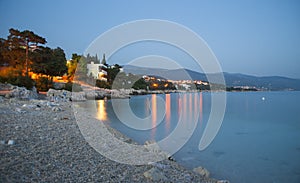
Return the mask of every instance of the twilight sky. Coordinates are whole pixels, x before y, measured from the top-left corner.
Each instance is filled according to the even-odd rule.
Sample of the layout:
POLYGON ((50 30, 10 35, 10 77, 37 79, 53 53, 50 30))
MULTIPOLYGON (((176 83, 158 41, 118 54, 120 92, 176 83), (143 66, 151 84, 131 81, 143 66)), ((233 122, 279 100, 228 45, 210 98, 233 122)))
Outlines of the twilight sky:
MULTIPOLYGON (((15 28, 21 30, 29 29, 46 38, 48 47, 62 47, 69 59, 73 53, 82 54, 93 40, 106 31, 125 22, 144 19, 159 19, 171 21, 184 25, 195 32, 205 40, 216 56, 224 72, 241 73, 261 76, 272 75, 286 76, 300 79, 300 0, 265 0, 225 1, 209 0, 205 1, 199 0, 192 1, 158 0, 141 1, 137 0, 120 1, 114 0, 105 1, 97 0, 78 1, 72 0, 47 0, 43 1, 37 0, 20 1, 16 0, 0 0, 0 37, 7 38, 9 28, 15 28)), ((126 60, 149 54, 161 55, 159 48, 156 53, 154 47, 159 45, 152 45, 147 42, 145 47, 137 45, 129 46, 127 52, 123 50, 110 58, 109 62, 122 64, 126 60)), ((194 66, 178 53, 173 59, 181 65, 194 70, 194 66)), ((103 51, 99 50, 98 56, 101 57, 103 51)), ((174 48, 162 48, 170 51, 174 48)))

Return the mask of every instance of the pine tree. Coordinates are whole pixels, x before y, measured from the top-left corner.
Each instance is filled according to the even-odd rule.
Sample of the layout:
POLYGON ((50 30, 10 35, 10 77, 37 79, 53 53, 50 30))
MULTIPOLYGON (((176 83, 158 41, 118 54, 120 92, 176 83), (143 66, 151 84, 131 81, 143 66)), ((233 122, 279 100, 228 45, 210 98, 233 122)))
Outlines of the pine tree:
POLYGON ((105 55, 104 53, 103 56, 101 63, 102 64, 107 66, 105 55))

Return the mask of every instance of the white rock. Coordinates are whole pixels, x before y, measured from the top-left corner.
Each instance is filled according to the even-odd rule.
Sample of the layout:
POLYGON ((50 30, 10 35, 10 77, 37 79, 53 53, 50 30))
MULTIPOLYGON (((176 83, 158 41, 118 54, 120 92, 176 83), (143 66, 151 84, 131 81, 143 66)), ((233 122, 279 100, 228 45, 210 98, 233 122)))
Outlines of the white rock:
POLYGON ((72 101, 85 101, 86 100, 85 93, 83 92, 73 92, 71 96, 72 101))
POLYGON ((231 183, 227 180, 218 180, 217 183, 231 183))
POLYGON ((157 182, 158 181, 166 181, 167 179, 165 175, 158 169, 154 167, 149 170, 145 172, 144 173, 143 175, 147 178, 152 180, 153 181, 157 182))
POLYGON ((9 140, 7 144, 10 145, 14 145, 15 143, 15 141, 13 140, 9 140))
POLYGON ((200 166, 201 167, 194 168, 193 171, 199 174, 204 177, 208 178, 210 175, 209 171, 206 169, 200 166))
POLYGON ((20 87, 14 86, 12 90, 11 89, 10 93, 7 93, 6 97, 8 98, 12 97, 24 99, 33 99, 38 98, 38 96, 37 91, 35 87, 32 88, 32 90, 28 90, 24 87, 20 87))
POLYGON ((58 106, 59 106, 59 104, 54 102, 47 102, 47 106, 51 107, 58 106))
POLYGON ((23 104, 22 107, 25 108, 32 108, 36 107, 36 105, 28 104, 23 104))
POLYGON ((16 108, 16 111, 20 113, 24 113, 27 112, 19 108, 16 108))
POLYGON ((57 111, 61 111, 63 110, 59 107, 54 107, 53 106, 52 111, 59 112, 57 111))

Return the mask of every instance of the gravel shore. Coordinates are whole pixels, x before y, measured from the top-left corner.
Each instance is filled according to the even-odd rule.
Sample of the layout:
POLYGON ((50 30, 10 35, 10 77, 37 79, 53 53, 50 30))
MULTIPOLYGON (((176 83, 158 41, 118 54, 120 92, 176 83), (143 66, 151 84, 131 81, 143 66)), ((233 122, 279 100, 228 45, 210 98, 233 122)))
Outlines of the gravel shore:
MULTIPOLYGON (((81 133, 75 119, 71 102, 61 102, 54 106, 50 104, 48 100, 30 100, 25 101, 14 98, 8 99, 0 97, 0 122, 1 126, 0 131, 0 151, 1 155, 0 166, 0 182, 217 182, 217 180, 203 177, 201 175, 186 169, 174 162, 169 160, 164 160, 155 164, 149 165, 142 165, 136 166, 118 163, 103 156, 95 150, 86 142, 81 133)), ((124 136, 112 129, 117 136, 124 136)))

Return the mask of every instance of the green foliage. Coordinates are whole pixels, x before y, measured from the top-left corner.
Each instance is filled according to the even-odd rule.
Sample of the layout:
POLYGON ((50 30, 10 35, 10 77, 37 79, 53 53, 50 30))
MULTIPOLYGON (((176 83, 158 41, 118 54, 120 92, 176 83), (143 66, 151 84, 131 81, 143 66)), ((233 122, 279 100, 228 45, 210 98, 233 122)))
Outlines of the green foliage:
POLYGON ((80 84, 71 82, 67 82, 69 83, 66 83, 64 88, 62 88, 68 91, 78 92, 83 91, 80 84))
POLYGON ((34 81, 30 78, 27 76, 23 76, 19 75, 21 76, 4 77, 1 76, 0 78, 0 82, 1 82, 5 83, 6 82, 11 84, 14 85, 21 87, 25 87, 30 90, 31 89, 32 89, 34 85, 34 81))
POLYGON ((67 62, 68 72, 67 76, 69 81, 73 81, 77 66, 78 63, 81 57, 82 56, 75 54, 77 53, 73 53, 72 55, 72 59, 67 62))
POLYGON ((113 66, 115 67, 109 67, 107 70, 108 78, 107 78, 109 83, 110 83, 111 86, 115 78, 119 72, 121 67, 120 66, 116 64, 116 65, 113 66))
POLYGON ((44 47, 46 48, 41 48, 35 51, 31 56, 35 61, 32 65, 32 71, 36 73, 40 73, 51 76, 61 76, 67 72, 66 60, 64 51, 60 48, 52 49, 48 47, 44 47))
POLYGON ((1 44, 1 47, 3 60, 13 66, 20 64, 24 66, 22 69, 26 68, 26 75, 28 75, 28 68, 30 68, 30 63, 35 61, 33 60, 29 60, 28 56, 29 52, 33 51, 33 50, 38 48, 38 44, 44 44, 46 43, 46 39, 37 35, 31 31, 27 30, 21 31, 14 29, 10 28, 9 33, 10 33, 6 41, 0 41, 4 43, 5 44, 1 44))
POLYGON ((80 56, 80 57, 77 61, 76 76, 77 78, 74 79, 79 80, 83 80, 87 79, 87 71, 88 73, 87 66, 87 60, 84 56, 80 56))
POLYGON ((11 67, 6 67, 2 69, 0 73, 0 82, 5 83, 10 83, 10 84, 22 87, 26 87, 28 89, 32 89, 32 88, 34 85, 34 81, 30 78, 26 76, 22 76, 22 75, 21 71, 15 68, 11 67))
POLYGON ((28 89, 32 89, 34 85, 34 82, 30 77, 26 76, 18 76, 16 79, 15 83, 11 83, 17 85, 17 86, 26 87, 28 89))
POLYGON ((38 91, 47 91, 51 88, 53 87, 53 83, 52 80, 47 77, 39 77, 36 81, 36 87, 38 91))
MULTIPOLYGON (((105 54, 103 54, 103 58, 102 59, 101 64, 108 66, 106 62, 105 54)), ((97 56, 97 55, 96 54, 96 56, 97 56)))
POLYGON ((108 82, 100 80, 96 80, 96 86, 100 88, 104 88, 111 89, 111 86, 108 82))
POLYGON ((210 85, 196 84, 197 91, 198 90, 202 90, 200 91, 205 90, 210 90, 210 85))
POLYGON ((86 62, 86 63, 90 63, 93 62, 99 64, 100 63, 100 59, 99 61, 97 54, 96 56, 92 56, 88 53, 86 57, 82 56, 83 57, 85 58, 86 62))
POLYGON ((146 90, 149 85, 148 82, 147 84, 143 78, 140 78, 140 79, 136 81, 132 87, 134 89, 139 90, 137 89, 142 89, 146 90))
POLYGON ((46 39, 37 35, 33 32, 28 30, 20 31, 16 29, 11 28, 9 31, 10 35, 8 36, 8 40, 11 40, 13 44, 12 45, 17 47, 22 46, 29 46, 33 45, 37 46, 38 43, 43 44, 44 44, 47 42, 46 39))

